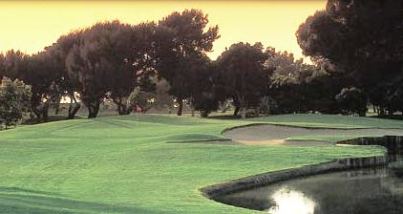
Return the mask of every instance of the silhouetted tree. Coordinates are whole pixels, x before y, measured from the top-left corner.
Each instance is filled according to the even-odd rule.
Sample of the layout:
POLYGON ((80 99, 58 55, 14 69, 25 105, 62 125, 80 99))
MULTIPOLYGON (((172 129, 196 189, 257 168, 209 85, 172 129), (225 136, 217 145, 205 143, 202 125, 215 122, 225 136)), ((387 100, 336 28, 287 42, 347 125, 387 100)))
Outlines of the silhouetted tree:
MULTIPOLYGON (((369 94, 371 102, 374 102, 374 97, 379 97, 379 93, 375 88, 381 88, 379 82, 390 82, 402 75, 401 72, 403 65, 403 12, 403 2, 390 0, 383 1, 367 0, 328 0, 326 10, 318 12, 314 15, 310 17, 301 25, 296 33, 299 45, 303 50, 304 54, 311 57, 314 62, 325 60, 334 65, 334 71, 343 73, 345 81, 362 89, 369 94)), ((379 105, 381 100, 377 99, 376 103, 379 105)), ((380 84, 384 86, 389 84, 380 84)))
POLYGON ((2 76, 5 76, 13 80, 18 78, 22 79, 23 74, 27 72, 29 55, 25 54, 20 51, 10 50, 5 53, 1 62, 2 62, 2 76))
POLYGON ((272 70, 269 80, 268 85, 269 87, 267 95, 271 98, 273 107, 272 105, 270 108, 271 113, 284 113, 301 112, 303 107, 301 106, 306 103, 305 94, 301 90, 301 84, 304 84, 300 80, 301 69, 303 65, 302 60, 294 60, 293 54, 286 52, 275 52, 275 50, 270 48, 266 52, 271 56, 265 61, 265 66, 268 70, 272 70))
POLYGON ((265 63, 265 65, 268 69, 273 70, 269 83, 268 95, 271 99, 272 104, 271 113, 303 113, 310 112, 337 113, 337 105, 335 98, 336 94, 340 91, 342 86, 335 74, 330 74, 318 66, 303 63, 303 59, 295 60, 292 54, 285 52, 273 52, 273 50, 269 50, 270 57, 265 63))
POLYGON ((403 115, 403 74, 400 78, 396 78, 395 80, 390 82, 390 86, 386 92, 386 107, 389 113, 390 114, 394 113, 398 111, 403 115))
POLYGON ((72 49, 80 45, 82 31, 76 31, 65 35, 63 35, 58 39, 56 43, 46 48, 48 54, 52 55, 54 60, 58 63, 59 68, 62 73, 62 76, 58 83, 58 85, 63 93, 63 96, 67 96, 70 101, 68 110, 68 114, 67 119, 73 119, 79 110, 81 105, 77 99, 77 94, 79 86, 79 82, 78 78, 74 78, 74 76, 70 76, 66 65, 66 61, 69 54, 72 49))
MULTIPOLYGON (((119 114, 128 114, 131 110, 127 100, 130 94, 136 87, 143 93, 147 93, 154 90, 155 86, 151 79, 155 74, 155 62, 153 57, 154 51, 153 47, 156 30, 156 25, 151 22, 149 23, 142 23, 132 27, 131 31, 127 31, 120 35, 117 35, 119 44, 116 48, 115 52, 120 53, 122 57, 126 57, 123 69, 118 69, 114 72, 110 73, 110 87, 111 97, 117 106, 119 114)), ((115 63, 119 63, 117 60, 115 63)))
POLYGON ((203 57, 205 52, 211 51, 214 42, 218 37, 218 28, 217 26, 205 29, 208 23, 208 17, 199 10, 191 9, 193 10, 186 10, 181 13, 175 12, 160 21, 158 25, 159 26, 158 35, 156 38, 156 52, 157 68, 159 76, 167 80, 171 86, 170 92, 176 99, 179 106, 177 114, 181 116, 183 108, 183 100, 191 96, 190 89, 192 83, 190 82, 188 77, 194 73, 193 68, 197 68, 188 62, 195 62, 199 61, 197 58, 203 57))
POLYGON ((40 120, 41 118, 44 122, 48 120, 48 114, 49 108, 51 104, 55 104, 57 108, 57 106, 60 102, 61 97, 63 92, 60 89, 58 84, 62 77, 62 73, 63 71, 53 56, 48 51, 44 51, 30 57, 28 65, 28 71, 24 74, 22 78, 27 84, 31 85, 32 89, 32 99, 31 97, 32 110, 40 120))
POLYGON ((269 56, 263 51, 263 47, 261 43, 255 43, 253 46, 248 43, 238 43, 232 45, 218 57, 217 61, 218 65, 218 69, 220 73, 219 80, 223 90, 228 98, 232 98, 236 109, 233 115, 237 115, 240 110, 242 118, 246 118, 246 110, 250 107, 256 107, 259 103, 260 98, 264 96, 267 92, 268 80, 269 77, 268 72, 264 67, 264 63, 269 56))
POLYGON ((193 58, 198 60, 190 62, 190 65, 195 67, 191 69, 193 72, 188 78, 191 84, 190 91, 190 101, 192 105, 193 110, 200 111, 200 115, 203 117, 207 117, 211 112, 217 110, 219 106, 220 98, 216 96, 217 72, 214 65, 207 56, 203 56, 198 58, 193 58))
MULTIPOLYGON (((77 89, 80 93, 80 97, 83 103, 87 106, 89 113, 88 117, 93 118, 98 115, 99 107, 107 92, 112 90, 117 88, 115 84, 119 84, 121 88, 129 88, 127 95, 128 97, 133 86, 133 71, 130 57, 132 49, 131 45, 132 33, 132 27, 128 25, 122 24, 117 21, 111 22, 99 23, 83 31, 79 45, 74 45, 66 59, 66 65, 68 69, 69 78, 79 82, 77 89)), ((124 105, 120 99, 117 105, 124 105)), ((119 106, 120 113, 124 113, 121 106, 119 106)), ((112 93, 117 92, 113 90, 112 93)))

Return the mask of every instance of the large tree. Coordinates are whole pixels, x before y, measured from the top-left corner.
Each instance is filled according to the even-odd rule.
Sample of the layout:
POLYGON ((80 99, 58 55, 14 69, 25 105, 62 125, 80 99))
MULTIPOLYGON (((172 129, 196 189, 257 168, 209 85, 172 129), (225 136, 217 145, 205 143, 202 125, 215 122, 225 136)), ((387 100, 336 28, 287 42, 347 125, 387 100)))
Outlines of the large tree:
POLYGON ((132 75, 131 62, 129 59, 131 50, 132 28, 131 26, 119 23, 118 21, 111 22, 99 23, 89 28, 84 30, 81 34, 80 42, 72 47, 66 59, 66 65, 68 70, 69 78, 79 83, 77 89, 80 94, 80 98, 87 107, 89 112, 88 118, 93 118, 97 116, 100 105, 105 97, 107 92, 115 88, 118 83, 122 88, 131 87, 133 80, 132 75))
POLYGON ((5 76, 11 79, 17 79, 17 78, 21 79, 22 75, 27 72, 28 66, 28 61, 30 56, 20 51, 12 50, 8 50, 3 56, 1 61, 2 65, 1 68, 2 76, 5 76))
MULTIPOLYGON (((127 36, 124 40, 120 39, 119 44, 115 49, 115 51, 121 54, 121 57, 125 57, 125 63, 123 67, 117 67, 115 71, 110 73, 112 75, 109 77, 110 83, 110 96, 117 106, 119 114, 126 114, 130 113, 131 109, 129 105, 128 98, 135 88, 137 88, 143 92, 153 91, 155 85, 152 80, 152 78, 155 74, 155 64, 153 56, 154 51, 153 47, 154 43, 154 39, 156 32, 156 25, 152 22, 147 23, 143 23, 133 26, 132 27, 131 31, 127 31, 117 36, 122 37, 127 36)), ((119 61, 114 62, 119 64, 119 61)))
POLYGON ((190 10, 185 10, 181 13, 175 12, 160 21, 158 25, 158 35, 156 38, 156 66, 159 76, 167 80, 171 86, 170 90, 170 94, 174 96, 179 106, 177 114, 181 116, 182 112, 184 99, 191 97, 190 91, 192 84, 189 78, 196 72, 197 66, 191 65, 191 62, 199 63, 205 53, 212 50, 213 42, 219 38, 217 26, 213 27, 207 28, 208 20, 208 16, 199 10, 192 9, 190 10))
POLYGON ((186 73, 185 77, 189 84, 188 92, 190 97, 188 99, 191 105, 192 111, 192 116, 194 116, 194 111, 196 110, 200 111, 202 117, 207 117, 210 112, 216 110, 218 107, 218 100, 215 94, 215 88, 217 72, 213 67, 211 60, 205 55, 200 55, 191 57, 186 61, 187 63, 189 72, 186 73))
POLYGON ((75 88, 80 94, 80 98, 84 104, 88 107, 89 113, 88 117, 92 118, 97 116, 100 104, 107 95, 117 104, 119 114, 127 114, 131 112, 127 100, 131 92, 138 86, 149 86, 150 82, 148 78, 154 74, 154 60, 152 57, 154 44, 153 40, 156 28, 154 23, 144 23, 134 26, 114 21, 110 22, 99 23, 80 32, 79 41, 72 46, 66 58, 66 64, 69 78, 74 82, 78 83, 75 88))
POLYGON ((269 83, 268 98, 269 96, 271 102, 270 111, 272 113, 302 113, 309 112, 336 113, 338 111, 335 98, 342 88, 339 81, 336 73, 329 73, 321 67, 304 63, 302 59, 295 60, 293 54, 285 52, 276 52, 269 48, 268 53, 271 57, 265 62, 265 66, 272 71, 269 83))
MULTIPOLYGON (((302 112, 306 111, 308 98, 305 90, 302 90, 304 84, 306 80, 306 73, 304 68, 309 66, 303 63, 302 59, 295 60, 292 53, 284 52, 277 52, 273 49, 268 49, 268 53, 271 57, 266 60, 265 65, 267 69, 272 71, 268 84, 269 87, 267 96, 271 99, 270 113, 285 113, 302 112)), ((305 69, 311 71, 314 69, 305 69)))
POLYGON ((268 57, 268 54, 264 51, 261 43, 256 43, 253 45, 243 42, 232 45, 218 57, 217 62, 220 74, 219 79, 222 89, 228 98, 232 98, 236 109, 233 115, 237 115, 240 110, 244 119, 246 115, 246 110, 250 107, 255 107, 259 104, 260 98, 264 96, 267 92, 268 80, 269 76, 267 71, 264 66, 264 63, 268 57))
POLYGON ((58 80, 58 85, 63 94, 62 95, 69 98, 70 102, 68 110, 68 119, 73 119, 78 111, 80 109, 81 105, 78 99, 77 94, 79 86, 79 82, 77 78, 73 78, 69 75, 68 70, 66 65, 66 61, 69 54, 72 49, 80 44, 81 40, 82 31, 77 31, 64 35, 62 35, 55 43, 50 46, 45 48, 45 51, 50 55, 51 55, 56 65, 62 74, 62 77, 58 80))
POLYGON ((59 84, 62 78, 62 73, 63 71, 55 59, 48 51, 43 51, 30 57, 28 66, 28 70, 22 78, 27 84, 31 85, 32 89, 32 96, 31 100, 32 106, 32 110, 36 115, 39 118, 47 122, 48 116, 48 111, 51 104, 55 104, 57 109, 57 106, 60 102, 61 97, 63 93, 59 87, 59 84))
POLYGON ((378 0, 328 0, 326 9, 316 13, 305 21, 299 28, 296 34, 299 43, 305 55, 312 57, 314 62, 326 61, 334 65, 334 70, 343 74, 347 86, 355 86, 359 88, 363 88, 366 93, 375 93, 372 97, 378 96, 378 91, 373 88, 378 88, 386 82, 390 82, 402 75, 403 59, 403 2, 394 0, 376 1, 378 0))
POLYGON ((28 55, 19 51, 9 50, 5 55, 3 61, 3 76, 7 76, 13 80, 17 79, 22 80, 27 84, 31 85, 32 94, 31 99, 31 104, 32 112, 36 115, 39 120, 47 121, 49 102, 53 96, 55 87, 53 87, 57 81, 61 77, 61 73, 55 67, 53 58, 43 51, 33 55, 28 55))

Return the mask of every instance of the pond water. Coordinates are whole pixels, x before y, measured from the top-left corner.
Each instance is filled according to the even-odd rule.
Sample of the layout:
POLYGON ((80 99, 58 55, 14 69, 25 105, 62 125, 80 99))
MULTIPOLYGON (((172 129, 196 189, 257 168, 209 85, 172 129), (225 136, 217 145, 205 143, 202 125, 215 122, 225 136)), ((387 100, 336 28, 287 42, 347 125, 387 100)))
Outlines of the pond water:
POLYGON ((375 168, 337 172, 305 177, 293 179, 254 189, 239 192, 217 197, 215 200, 227 204, 251 209, 264 211, 268 213, 277 214, 403 214, 403 165, 401 149, 397 150, 389 148, 389 167, 375 168))

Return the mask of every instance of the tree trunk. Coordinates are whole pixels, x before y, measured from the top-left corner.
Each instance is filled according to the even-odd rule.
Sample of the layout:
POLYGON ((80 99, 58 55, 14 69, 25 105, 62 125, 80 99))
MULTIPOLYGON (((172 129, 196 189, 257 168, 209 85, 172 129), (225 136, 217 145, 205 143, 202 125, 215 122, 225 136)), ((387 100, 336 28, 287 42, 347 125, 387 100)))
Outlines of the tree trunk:
POLYGON ((49 104, 50 106, 49 101, 45 101, 47 102, 43 103, 42 112, 41 111, 43 121, 46 122, 48 121, 48 118, 49 104))
POLYGON ((239 100, 235 97, 233 97, 233 104, 235 108, 234 111, 233 115, 234 117, 238 116, 240 109, 240 104, 239 100))
POLYGON ((32 108, 32 112, 33 112, 36 118, 37 122, 41 122, 41 114, 39 110, 38 111, 37 106, 33 106, 32 108))
POLYGON ((385 110, 383 106, 380 106, 379 108, 379 112, 378 116, 382 117, 385 116, 385 110))
POLYGON ((95 102, 89 104, 88 107, 89 115, 88 113, 88 118, 96 118, 99 111, 100 102, 99 101, 95 101, 95 102))
POLYGON ((41 100, 40 100, 41 98, 40 97, 33 94, 31 98, 31 107, 32 111, 35 115, 36 118, 38 122, 41 122, 41 115, 40 106, 41 100))
POLYGON ((195 111, 194 100, 191 96, 190 101, 191 115, 193 118, 195 115, 195 111))
POLYGON ((38 122, 47 122, 48 120, 48 116, 49 104, 48 102, 42 103, 38 102, 40 103, 33 103, 32 106, 32 111, 35 115, 37 119, 38 122))
POLYGON ((242 98, 240 99, 239 99, 241 114, 241 118, 243 119, 247 118, 246 117, 247 106, 248 106, 244 100, 246 99, 242 98))
POLYGON ((68 118, 66 119, 74 119, 76 114, 79 110, 81 106, 79 103, 70 103, 69 109, 68 112, 68 118))
POLYGON ((73 92, 69 94, 70 98, 70 103, 68 111, 68 115, 67 119, 74 119, 76 114, 79 110, 81 108, 81 104, 77 102, 77 101, 74 95, 74 92, 73 92))
POLYGON ((246 119, 246 107, 241 107, 241 117, 242 119, 246 119))
POLYGON ((191 116, 194 117, 195 115, 195 110, 193 106, 191 108, 191 116))
POLYGON ((120 115, 126 115, 130 114, 131 109, 130 108, 129 106, 128 108, 127 102, 127 98, 123 97, 116 97, 118 98, 113 98, 113 102, 117 105, 118 109, 117 107, 118 113, 120 115))
POLYGON ((234 112, 233 115, 234 117, 238 116, 240 109, 240 107, 239 106, 235 106, 234 112))
POLYGON ((126 115, 130 114, 130 109, 125 105, 120 104, 119 106, 118 104, 118 111, 119 115, 126 115))
POLYGON ((182 115, 183 107, 183 99, 179 98, 178 99, 178 104, 179 104, 178 108, 177 115, 180 116, 182 115))

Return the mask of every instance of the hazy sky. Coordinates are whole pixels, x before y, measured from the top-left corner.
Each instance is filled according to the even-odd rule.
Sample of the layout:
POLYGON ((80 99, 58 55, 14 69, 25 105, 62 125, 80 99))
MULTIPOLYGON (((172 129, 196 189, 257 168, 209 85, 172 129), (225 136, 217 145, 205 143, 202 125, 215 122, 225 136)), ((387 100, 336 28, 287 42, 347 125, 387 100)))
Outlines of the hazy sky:
POLYGON ((265 46, 273 46, 278 50, 285 50, 293 52, 298 57, 302 56, 301 51, 296 41, 295 32, 300 24, 310 15, 325 7, 326 0, 306 1, 287 1, 283 0, 271 1, 188 1, 161 1, 54 1, 9 1, 0 1, 0 51, 11 49, 18 49, 30 53, 34 53, 41 50, 46 46, 56 41, 59 36, 78 28, 85 27, 100 21, 119 19, 120 21, 134 24, 144 21, 156 21, 169 14, 173 11, 181 11, 187 8, 194 8, 201 9, 209 15, 211 25, 219 25, 221 37, 214 44, 214 51, 208 55, 214 60, 224 49, 232 44, 240 41, 252 43, 260 40, 265 46))

